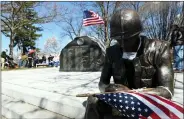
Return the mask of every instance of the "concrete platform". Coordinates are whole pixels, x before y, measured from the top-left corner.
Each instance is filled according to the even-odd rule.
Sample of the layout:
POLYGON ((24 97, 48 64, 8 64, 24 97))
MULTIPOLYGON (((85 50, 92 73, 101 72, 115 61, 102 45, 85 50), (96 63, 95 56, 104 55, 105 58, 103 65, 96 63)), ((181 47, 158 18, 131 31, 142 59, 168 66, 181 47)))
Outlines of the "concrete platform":
POLYGON ((97 85, 99 80, 100 72, 60 72, 59 73, 58 68, 50 68, 46 69, 25 70, 19 71, 10 71, 2 72, 2 93, 7 95, 18 100, 21 100, 27 103, 46 109, 52 112, 54 112, 65 116, 70 118, 81 119, 83 118, 85 111, 85 107, 86 99, 88 98, 79 98, 75 97, 76 94, 83 93, 90 93, 99 92, 98 89, 97 85))
POLYGON ((3 116, 1 116, 1 119, 8 119, 3 116))
POLYGON ((64 115, 67 117, 79 119, 83 118, 83 117, 85 110, 85 105, 82 104, 85 103, 86 98, 77 98, 74 96, 69 96, 61 94, 49 92, 48 91, 40 90, 32 88, 22 87, 22 86, 5 83, 3 83, 3 88, 2 93, 12 97, 23 101, 31 104, 48 110, 59 114, 64 115))
POLYGON ((2 96, 2 115, 4 115, 3 119, 4 117, 5 119, 5 117, 9 119, 42 119, 40 118, 49 119, 70 119, 68 118, 63 116, 52 112, 32 105, 16 99, 3 95, 2 96))
MULTIPOLYGON (((26 104, 48 111, 53 114, 60 115, 59 119, 65 119, 66 117, 76 119, 82 119, 84 115, 85 111, 86 98, 81 98, 75 97, 76 94, 85 93, 92 93, 99 92, 98 88, 98 84, 101 72, 59 72, 59 68, 49 68, 45 69, 37 69, 10 71, 2 71, 2 94, 7 96, 18 101, 23 101, 26 103, 21 106, 27 108, 26 104)), ((182 104, 183 104, 183 74, 177 72, 175 75, 176 80, 175 85, 175 94, 173 100, 182 104)), ((13 112, 18 113, 15 110, 19 109, 19 106, 12 104, 13 108, 6 106, 7 103, 3 103, 5 108, 3 108, 4 111, 13 110, 7 113, 13 112)), ((3 102, 7 98, 3 95, 3 102)), ((21 112, 21 115, 25 115, 26 113, 21 112)), ((4 115, 6 118, 10 118, 8 116, 4 115)), ((35 112, 32 116, 34 117, 35 112)), ((27 116, 30 118, 32 117, 27 116)))

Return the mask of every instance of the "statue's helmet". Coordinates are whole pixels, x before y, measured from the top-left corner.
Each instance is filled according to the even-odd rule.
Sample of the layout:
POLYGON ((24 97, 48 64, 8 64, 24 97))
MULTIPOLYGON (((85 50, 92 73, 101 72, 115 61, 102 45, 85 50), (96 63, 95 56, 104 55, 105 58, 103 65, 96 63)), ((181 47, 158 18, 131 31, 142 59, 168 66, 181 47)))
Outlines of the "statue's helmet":
POLYGON ((139 35, 142 30, 142 24, 139 16, 137 12, 132 10, 122 10, 124 9, 117 11, 116 13, 112 15, 110 23, 110 36, 113 40, 114 39, 118 40, 119 38, 123 39, 127 39, 136 35, 139 35))

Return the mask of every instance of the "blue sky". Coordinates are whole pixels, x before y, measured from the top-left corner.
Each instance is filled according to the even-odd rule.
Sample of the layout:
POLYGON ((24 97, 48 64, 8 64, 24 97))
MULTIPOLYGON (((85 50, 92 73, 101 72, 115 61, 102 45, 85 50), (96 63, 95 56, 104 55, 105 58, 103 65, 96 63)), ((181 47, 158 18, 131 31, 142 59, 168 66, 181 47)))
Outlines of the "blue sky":
MULTIPOLYGON (((61 32, 61 28, 59 27, 54 23, 46 23, 48 24, 44 24, 42 25, 44 30, 41 32, 39 33, 42 33, 42 36, 37 40, 36 45, 37 46, 42 49, 44 48, 44 43, 46 40, 47 39, 51 37, 56 37, 58 41, 59 40, 61 39, 61 34, 60 36, 61 32)), ((8 49, 9 51, 9 45, 10 41, 8 37, 5 37, 2 33, 2 50, 8 49)), ((71 40, 66 40, 69 38, 65 38, 62 43, 62 45, 64 45, 71 40)), ((15 50, 17 49, 15 48, 14 48, 15 50)))
MULTIPOLYGON (((62 44, 61 44, 63 48, 68 42, 72 41, 67 37, 65 37, 61 39, 61 31, 62 31, 61 27, 58 26, 53 22, 45 24, 43 24, 41 25, 43 29, 44 30, 38 33, 41 33, 42 35, 36 42, 36 47, 41 48, 43 50, 44 48, 44 44, 46 40, 47 39, 49 38, 54 37, 58 40, 62 40, 62 44)), ((9 52, 9 45, 10 41, 8 37, 5 37, 2 33, 2 50, 8 49, 9 52)), ((59 4, 65 5, 65 7, 69 7, 71 6, 70 2, 57 2, 57 6, 59 4)), ((14 49, 14 52, 18 51, 17 50, 16 46, 14 49)), ((83 14, 82 12, 81 14, 83 14)))

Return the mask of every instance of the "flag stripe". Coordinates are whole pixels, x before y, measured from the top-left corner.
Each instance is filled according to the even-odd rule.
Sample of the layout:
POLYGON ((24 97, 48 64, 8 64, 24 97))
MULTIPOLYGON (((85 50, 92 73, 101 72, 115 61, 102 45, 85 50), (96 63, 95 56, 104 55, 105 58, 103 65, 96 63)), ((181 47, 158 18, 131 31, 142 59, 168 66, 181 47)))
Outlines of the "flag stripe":
POLYGON ((153 100, 157 101, 158 102, 159 101, 161 105, 163 105, 173 113, 174 113, 175 116, 177 116, 176 119, 178 117, 179 118, 183 117, 183 113, 182 113, 175 108, 175 105, 174 107, 170 105, 169 104, 164 102, 165 101, 159 100, 159 99, 148 94, 146 94, 144 95, 152 99, 153 100))
POLYGON ((145 117, 141 115, 140 117, 139 115, 139 119, 147 119, 147 117, 145 117))
POLYGON ((84 24, 97 23, 105 23, 102 21, 95 21, 97 22, 92 21, 90 22, 84 22, 84 24))
MULTIPOLYGON (((172 116, 170 116, 171 114, 174 119, 178 119, 180 117, 175 116, 178 115, 169 110, 168 106, 164 105, 162 105, 163 102, 157 99, 158 100, 155 100, 145 94, 137 93, 135 93, 143 97, 156 106, 160 109, 167 115, 169 115, 170 118, 172 116), (158 104, 158 102, 159 102, 159 103, 158 104)), ((179 111, 179 113, 180 113, 180 112, 179 111)))
POLYGON ((101 22, 94 22, 96 23, 93 22, 91 23, 87 23, 82 25, 91 25, 100 24, 104 24, 101 22))
POLYGON ((97 22, 93 23, 86 23, 82 25, 90 25, 95 24, 93 25, 98 24, 104 24, 101 22, 97 22))
POLYGON ((82 20, 88 20, 99 19, 103 19, 99 17, 93 17, 91 18, 85 18, 82 20))
POLYGON ((100 24, 104 24, 102 23, 89 23, 87 24, 82 24, 85 25, 93 25, 100 24))
POLYGON ((163 112, 167 115, 169 115, 169 110, 155 101, 154 101, 151 99, 147 97, 142 94, 138 93, 134 93, 138 95, 139 95, 144 98, 151 103, 156 106, 160 109, 162 109, 163 112))
POLYGON ((100 24, 104 24, 102 23, 91 23, 89 24, 82 24, 85 25, 93 25, 100 24))
POLYGON ((100 22, 93 22, 83 23, 83 25, 91 25, 100 24, 104 24, 104 22, 102 21, 98 21, 100 22))
POLYGON ((83 19, 83 21, 86 21, 95 20, 102 19, 98 17, 97 18, 95 17, 96 18, 91 18, 83 19))
POLYGON ((93 22, 104 21, 101 19, 95 19, 91 20, 86 20, 82 21, 85 23, 86 22, 93 22))
POLYGON ((169 118, 164 112, 154 105, 152 104, 144 98, 143 97, 133 93, 127 93, 134 96, 144 103, 145 104, 156 113, 159 118, 169 119, 169 118))
POLYGON ((103 22, 92 22, 90 23, 83 23, 86 24, 103 24, 103 22))
POLYGON ((149 95, 153 95, 151 96, 158 98, 160 100, 165 102, 173 107, 174 107, 182 113, 184 113, 183 107, 182 107, 176 103, 174 103, 161 97, 151 94, 149 95))
POLYGON ((157 114, 156 113, 152 113, 148 118, 149 119, 157 119, 157 114))

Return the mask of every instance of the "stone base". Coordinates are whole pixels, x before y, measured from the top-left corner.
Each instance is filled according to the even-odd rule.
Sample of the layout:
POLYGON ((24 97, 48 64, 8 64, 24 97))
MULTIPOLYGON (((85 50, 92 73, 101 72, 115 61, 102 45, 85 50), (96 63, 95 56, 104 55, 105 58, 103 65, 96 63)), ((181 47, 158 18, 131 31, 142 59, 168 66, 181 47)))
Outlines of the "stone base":
MULTIPOLYGON (((43 118, 47 119, 48 118, 56 117, 60 119, 67 119, 71 118, 76 119, 83 119, 85 111, 86 97, 76 97, 77 94, 88 93, 99 93, 98 84, 101 72, 59 72, 59 68, 49 68, 47 69, 22 70, 10 71, 2 71, 2 111, 5 118, 29 118, 43 118)), ((176 78, 175 87, 175 92, 173 100, 182 104, 183 104, 183 73, 175 73, 175 80, 176 78)))
POLYGON ((4 95, 2 95, 2 114, 4 119, 5 119, 5 117, 9 119, 42 119, 40 118, 49 119, 71 119, 63 116, 52 112, 38 107, 24 102, 20 100, 15 99, 4 95))

